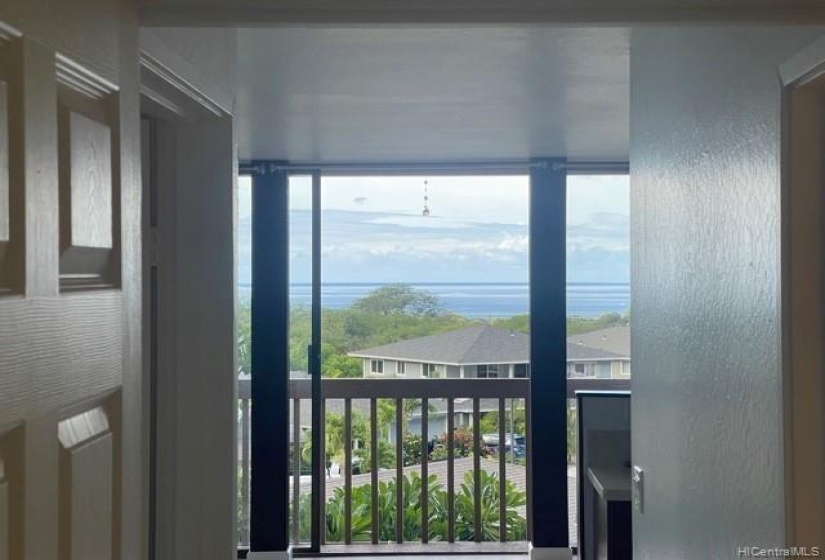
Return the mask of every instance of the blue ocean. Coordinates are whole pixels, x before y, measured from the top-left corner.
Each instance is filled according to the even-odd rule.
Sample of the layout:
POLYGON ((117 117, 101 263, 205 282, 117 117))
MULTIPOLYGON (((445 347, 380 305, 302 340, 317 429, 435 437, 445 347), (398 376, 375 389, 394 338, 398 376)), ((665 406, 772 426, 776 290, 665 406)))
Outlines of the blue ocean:
MULTIPOLYGON (((412 285, 418 289, 427 291, 439 297, 448 311, 472 318, 490 318, 505 317, 527 313, 529 308, 529 285, 524 283, 426 283, 412 285)), ((569 316, 593 317, 609 312, 626 313, 630 307, 630 286, 626 283, 568 283, 567 288, 567 312, 569 316)), ((322 306, 326 308, 340 308, 349 306, 356 300, 384 284, 377 283, 330 283, 322 285, 322 306)), ((311 284, 292 284, 290 291, 290 304, 295 305, 309 305, 311 300, 311 284)), ((249 286, 241 286, 240 291, 241 298, 248 298, 250 291, 249 286)))

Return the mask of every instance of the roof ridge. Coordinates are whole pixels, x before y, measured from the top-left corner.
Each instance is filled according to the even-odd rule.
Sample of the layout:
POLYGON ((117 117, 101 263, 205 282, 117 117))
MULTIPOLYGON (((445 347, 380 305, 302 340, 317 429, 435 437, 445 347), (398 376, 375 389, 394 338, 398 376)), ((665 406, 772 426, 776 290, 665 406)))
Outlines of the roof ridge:
POLYGON ((481 324, 477 334, 462 354, 460 358, 460 362, 462 363, 467 361, 467 356, 471 354, 475 347, 479 342, 479 340, 482 335, 487 329, 494 328, 492 325, 486 324, 481 324))

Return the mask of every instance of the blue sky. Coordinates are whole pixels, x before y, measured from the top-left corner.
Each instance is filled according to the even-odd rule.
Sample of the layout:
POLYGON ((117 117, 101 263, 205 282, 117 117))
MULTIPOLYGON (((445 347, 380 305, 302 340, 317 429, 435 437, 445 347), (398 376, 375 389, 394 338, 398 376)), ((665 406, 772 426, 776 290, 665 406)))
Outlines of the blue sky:
MULTIPOLYGON (((322 197, 322 257, 324 282, 526 282, 528 271, 528 190, 526 177, 431 177, 332 177, 324 179, 322 197), (422 216, 425 179, 428 184, 430 216, 422 216)), ((629 282, 629 182, 627 176, 573 176, 568 179, 568 280, 572 282, 629 282)), ((291 281, 308 282, 310 275, 310 183, 307 177, 295 177, 290 184, 291 223, 291 281)), ((248 182, 242 179, 239 195, 239 246, 240 282, 249 282, 249 218, 251 211, 248 182)))

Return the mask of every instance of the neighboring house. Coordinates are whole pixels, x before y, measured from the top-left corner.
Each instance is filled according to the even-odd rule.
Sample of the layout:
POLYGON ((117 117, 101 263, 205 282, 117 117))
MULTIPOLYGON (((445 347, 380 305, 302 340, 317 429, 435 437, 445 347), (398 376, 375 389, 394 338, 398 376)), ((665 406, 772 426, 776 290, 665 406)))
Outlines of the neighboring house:
MULTIPOLYGON (((428 438, 432 439, 447 433, 447 399, 430 399, 428 415, 428 438)), ((454 407, 453 422, 455 428, 469 427, 473 426, 473 399, 467 398, 459 398, 454 400, 454 407)), ((479 412, 483 415, 487 413, 497 413, 499 404, 498 399, 492 399, 480 398, 479 403, 479 412)), ((410 416, 408 430, 414 434, 421 434, 422 416, 421 411, 417 410, 410 416)), ((523 402, 519 399, 510 399, 507 404, 508 411, 513 407, 523 408, 523 402)), ((396 441, 396 425, 394 421, 390 426, 389 439, 392 443, 396 441)), ((506 427, 509 433, 511 428, 506 427)))
MULTIPOLYGON (((350 356, 361 358, 363 363, 363 377, 368 378, 389 379, 398 378, 525 378, 530 376, 530 336, 520 332, 483 325, 466 328, 351 352, 350 356)), ((606 349, 605 344, 591 346, 576 337, 569 338, 567 347, 568 377, 622 378, 630 375, 629 336, 611 333, 612 328, 590 333, 595 342, 600 342, 603 333, 613 350, 606 349), (627 343, 623 349, 621 341, 626 339, 627 343)))
POLYGON ((522 333, 483 325, 407 340, 367 349, 350 352, 349 355, 363 359, 364 378, 520 378, 529 377, 529 336, 522 333))
POLYGON ((597 330, 568 337, 568 377, 594 377, 627 378, 631 373, 630 338, 630 325, 625 325, 597 330))

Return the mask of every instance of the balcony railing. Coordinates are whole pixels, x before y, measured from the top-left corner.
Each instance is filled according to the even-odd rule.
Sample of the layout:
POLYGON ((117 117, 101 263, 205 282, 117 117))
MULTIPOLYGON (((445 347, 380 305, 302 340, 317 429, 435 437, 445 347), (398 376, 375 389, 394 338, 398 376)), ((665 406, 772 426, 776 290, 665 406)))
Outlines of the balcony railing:
MULTIPOLYGON (((320 486, 326 508, 334 496, 343 494, 343 526, 336 539, 327 539, 327 529, 321 531, 322 545, 328 540, 348 545, 355 543, 408 542, 427 543, 431 540, 480 542, 494 540, 501 542, 526 539, 530 532, 529 510, 531 470, 530 446, 518 453, 513 424, 515 410, 523 411, 526 442, 530 433, 530 413, 529 379, 323 379, 321 385, 322 419, 333 408, 343 416, 343 460, 339 477, 322 476, 320 486), (366 474, 354 473, 353 427, 359 408, 367 418, 368 465, 366 474), (414 398, 418 404, 414 422, 420 425, 420 462, 411 465, 404 446, 409 417, 405 417, 404 401, 414 398), (456 457, 456 418, 469 420, 471 443, 469 458, 456 457), (354 528, 354 518, 365 511, 354 512, 354 493, 362 485, 368 485, 369 529, 364 530, 362 518, 354 528), (421 480, 415 520, 405 520, 405 489, 412 478, 421 480), (394 418, 390 435, 379 429, 379 402, 384 400, 394 403, 394 418), (382 523, 379 488, 392 491, 391 524, 382 523), (392 443, 394 468, 379 468, 379 445, 381 441, 392 443), (481 434, 482 415, 497 414, 497 434, 481 434), (508 504, 508 492, 525 491, 527 503, 508 504), (430 433, 433 413, 443 417, 443 433, 430 433), (433 437, 438 437, 443 444, 440 455, 447 454, 443 460, 434 460, 433 437), (525 531, 515 533, 507 520, 526 519, 525 531), (472 512, 457 512, 458 504, 468 506, 465 497, 472 505, 472 512), (498 442, 497 449, 490 455, 490 440, 498 442), (415 535, 410 535, 409 521, 414 521, 415 535), (433 412, 430 405, 437 402, 442 407, 433 412), (498 511, 490 512, 491 499, 498 511), (438 527, 429 527, 437 516, 438 527), (457 503, 457 491, 463 495, 457 503)), ((310 438, 306 425, 311 395, 311 379, 290 379, 289 389, 291 408, 291 541, 297 545, 307 540, 301 520, 309 520, 308 500, 302 500, 311 484, 302 478, 302 448, 310 438)), ((249 378, 239 381, 240 416, 239 475, 239 544, 248 545, 251 387, 249 378)), ((568 398, 573 398, 577 390, 629 390, 629 379, 568 379, 568 398)), ((323 511, 320 517, 323 523, 327 518, 323 511)), ((320 441, 328 441, 322 432, 320 441)), ((358 495, 364 499, 363 488, 358 495)))

